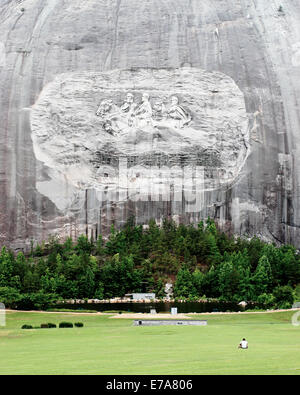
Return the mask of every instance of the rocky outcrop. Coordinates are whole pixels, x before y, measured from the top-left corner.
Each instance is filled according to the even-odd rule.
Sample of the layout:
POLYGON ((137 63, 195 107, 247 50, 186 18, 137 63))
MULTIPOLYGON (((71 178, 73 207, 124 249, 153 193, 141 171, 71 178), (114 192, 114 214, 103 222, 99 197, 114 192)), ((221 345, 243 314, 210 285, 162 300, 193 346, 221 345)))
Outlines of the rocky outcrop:
POLYGON ((300 7, 297 2, 284 0, 277 2, 217 0, 204 1, 190 0, 111 0, 73 0, 69 2, 38 0, 4 0, 0 5, 0 203, 0 244, 5 243, 16 249, 29 245, 31 240, 41 241, 51 234, 76 237, 82 232, 95 237, 101 232, 107 233, 111 225, 120 226, 131 216, 135 216, 138 223, 145 223, 151 218, 173 217, 178 222, 195 222, 209 216, 216 219, 223 230, 250 236, 257 234, 268 240, 298 244, 300 236, 300 212, 298 192, 300 181, 299 128, 300 52, 300 7))

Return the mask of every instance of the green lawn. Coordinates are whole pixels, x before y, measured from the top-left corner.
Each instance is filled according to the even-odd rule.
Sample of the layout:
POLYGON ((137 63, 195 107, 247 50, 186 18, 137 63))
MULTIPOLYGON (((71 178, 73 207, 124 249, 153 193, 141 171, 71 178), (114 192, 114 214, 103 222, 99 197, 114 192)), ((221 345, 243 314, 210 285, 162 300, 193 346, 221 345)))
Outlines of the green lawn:
POLYGON ((7 312, 7 326, 0 329, 0 374, 166 374, 300 374, 300 327, 294 327, 291 323, 291 317, 294 312, 284 312, 259 314, 213 315, 199 315, 194 317, 208 320, 207 327, 179 326, 147 327, 132 327, 133 320, 108 318, 109 316, 69 314, 57 313, 53 314, 37 313, 7 312), (83 322, 85 328, 20 330, 23 324, 38 325, 42 323, 52 322, 57 324, 62 321, 83 322), (249 350, 236 349, 238 344, 243 336, 249 341, 249 350))

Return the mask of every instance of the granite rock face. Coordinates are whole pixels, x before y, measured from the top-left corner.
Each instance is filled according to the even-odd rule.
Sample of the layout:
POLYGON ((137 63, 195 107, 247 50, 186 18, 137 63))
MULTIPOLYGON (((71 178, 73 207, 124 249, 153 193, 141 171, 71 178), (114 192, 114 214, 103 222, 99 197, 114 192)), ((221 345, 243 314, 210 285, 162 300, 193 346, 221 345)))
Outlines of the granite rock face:
MULTIPOLYGON (((38 191, 49 198, 60 210, 70 215, 76 210, 74 203, 78 200, 84 202, 85 193, 95 191, 98 202, 95 209, 107 201, 119 203, 126 201, 181 201, 183 192, 185 198, 192 194, 198 205, 194 204, 193 211, 203 209, 205 202, 199 200, 204 191, 210 191, 232 185, 238 177, 249 152, 249 123, 243 95, 232 79, 220 73, 206 72, 196 68, 169 69, 140 69, 99 73, 62 74, 45 87, 31 111, 31 128, 35 157, 49 168, 47 176, 36 184, 38 191)), ((93 212, 94 222, 97 216, 93 212)))
POLYGON ((0 241, 16 249, 28 246, 31 240, 42 241, 52 234, 75 237, 82 233, 95 237, 100 233, 107 233, 113 223, 118 228, 131 216, 135 216, 137 223, 145 223, 151 218, 161 221, 165 216, 184 223, 196 222, 209 216, 215 219, 225 231, 250 236, 257 234, 269 241, 287 242, 298 246, 300 237, 300 212, 298 191, 300 183, 300 112, 298 100, 300 91, 300 6, 297 0, 268 1, 258 0, 212 0, 208 1, 188 0, 1 0, 0 12, 0 241))

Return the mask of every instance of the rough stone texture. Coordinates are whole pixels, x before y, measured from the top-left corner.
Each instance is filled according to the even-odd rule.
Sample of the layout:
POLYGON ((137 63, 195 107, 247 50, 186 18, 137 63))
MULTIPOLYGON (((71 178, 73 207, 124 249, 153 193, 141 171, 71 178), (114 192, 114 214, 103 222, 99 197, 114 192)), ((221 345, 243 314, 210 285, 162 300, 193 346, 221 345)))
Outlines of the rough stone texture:
MULTIPOLYGON (((191 68, 169 70, 163 69, 140 69, 103 73, 65 74, 56 78, 54 82, 45 87, 31 113, 31 128, 35 156, 49 168, 47 176, 36 184, 38 191, 49 198, 58 208, 69 216, 71 222, 75 212, 80 215, 77 200, 84 206, 85 193, 95 191, 98 203, 94 205, 93 221, 97 223, 98 207, 107 200, 119 203, 126 200, 143 201, 159 201, 162 196, 165 201, 182 201, 182 190, 186 196, 194 191, 194 196, 201 196, 201 192, 232 185, 239 175, 249 152, 249 125, 243 94, 231 79, 220 73, 210 73, 191 68), (125 100, 129 93, 129 104, 125 100), (97 98, 101 105, 96 106, 97 98)), ((201 206, 194 204, 193 211, 203 208, 204 200, 201 206)))
MULTIPOLYGON (((223 229, 238 234, 259 234, 267 240, 292 243, 298 246, 300 237, 300 209, 299 205, 300 165, 300 118, 298 101, 300 90, 300 3, 296 0, 267 1, 261 0, 142 0, 1 0, 0 9, 0 242, 20 249, 33 240, 42 240, 54 233, 76 236, 83 232, 95 236, 101 232, 107 232, 111 225, 120 226, 133 214, 139 223, 168 216, 186 223, 195 222, 208 216, 215 218, 223 229), (203 187, 196 195, 197 204, 191 203, 192 199, 172 199, 164 196, 163 187, 159 199, 134 199, 117 191, 99 199, 99 187, 103 182, 91 184, 95 171, 89 155, 82 154, 83 147, 102 152, 105 138, 121 158, 129 158, 124 146, 117 144, 121 137, 104 133, 100 117, 95 115, 101 100, 99 80, 110 74, 117 83, 117 74, 127 72, 131 79, 126 87, 114 85, 115 95, 106 90, 107 96, 119 107, 126 93, 133 90, 140 105, 142 92, 152 93, 144 83, 152 73, 166 69, 170 74, 189 70, 189 77, 179 93, 172 84, 172 78, 164 77, 164 88, 153 82, 159 98, 169 89, 170 96, 177 94, 183 107, 190 108, 195 123, 195 114, 202 114, 203 91, 193 92, 192 81, 201 84, 196 75, 219 76, 236 90, 240 105, 238 137, 235 146, 227 133, 222 147, 217 158, 215 150, 201 153, 207 164, 201 163, 203 187), (65 155, 65 164, 59 164, 60 154, 52 161, 45 157, 47 150, 62 153, 61 146, 80 152, 80 167, 72 172, 74 156, 65 155), (216 171, 224 167, 229 174, 227 159, 236 170, 230 180, 216 171), (49 136, 52 132, 62 137, 60 148, 53 150, 53 142, 49 136), (84 129, 89 136, 84 144, 80 135, 78 148, 73 137, 84 129), (134 87, 131 80, 143 72, 147 76, 134 87), (88 163, 88 177, 84 176, 82 162, 85 157, 88 163), (65 81, 68 92, 54 90, 65 81), (57 192, 60 188, 62 197, 58 203, 57 192), (187 98, 196 100, 199 110, 187 98), (47 100, 51 101, 52 109, 45 106, 47 100), (54 116, 63 110, 63 117, 54 116), (53 114, 47 121, 47 111, 53 114), (83 105, 78 108, 80 95, 83 105), (278 11, 280 4, 284 12, 278 11)), ((154 151, 181 154, 191 142, 191 129, 182 145, 181 134, 194 127, 191 123, 180 130, 176 141, 174 128, 167 127, 169 146, 159 141, 154 151)), ((208 127, 206 131, 221 141, 213 118, 201 118, 208 127)), ((197 145, 209 148, 213 142, 200 134, 197 145)), ((217 93, 211 93, 211 98, 228 94, 221 83, 217 93)), ((103 176, 110 178, 114 174, 111 168, 105 169, 102 156, 103 176)), ((220 120, 227 108, 221 108, 214 119, 220 120)), ((144 128, 140 128, 141 149, 145 140, 144 128)), ((136 145, 136 129, 135 138, 129 141, 131 148, 136 145)))

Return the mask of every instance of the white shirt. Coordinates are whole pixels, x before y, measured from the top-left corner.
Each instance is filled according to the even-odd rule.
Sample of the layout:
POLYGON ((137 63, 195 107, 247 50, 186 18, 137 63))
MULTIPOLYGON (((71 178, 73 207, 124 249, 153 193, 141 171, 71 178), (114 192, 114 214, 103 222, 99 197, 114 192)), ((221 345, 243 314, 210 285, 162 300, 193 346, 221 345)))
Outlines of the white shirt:
POLYGON ((242 340, 240 344, 242 349, 243 347, 244 349, 248 347, 248 343, 245 339, 243 342, 242 340))

